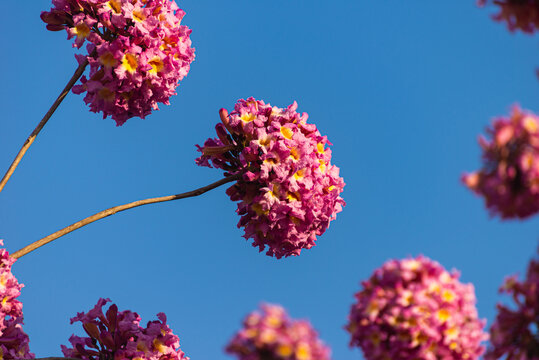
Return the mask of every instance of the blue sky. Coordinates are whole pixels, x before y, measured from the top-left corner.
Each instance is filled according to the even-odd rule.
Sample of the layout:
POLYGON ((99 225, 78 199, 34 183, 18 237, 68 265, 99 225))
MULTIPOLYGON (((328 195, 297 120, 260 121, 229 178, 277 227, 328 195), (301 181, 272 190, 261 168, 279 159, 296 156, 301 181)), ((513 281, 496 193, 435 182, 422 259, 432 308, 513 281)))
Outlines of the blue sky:
MULTIPOLYGON (((333 160, 347 183, 343 196, 348 205, 314 247, 297 257, 277 260, 260 253, 242 238, 234 205, 225 194, 225 186, 197 198, 143 207, 113 216, 68 235, 20 259, 12 269, 25 286, 21 298, 32 351, 39 357, 60 355, 60 344, 66 344, 71 333, 81 333, 80 326, 69 326, 69 318, 92 307, 99 297, 109 297, 122 309, 137 311, 145 322, 164 311, 186 354, 193 359, 231 359, 222 350, 245 316, 262 302, 282 303, 294 318, 308 318, 332 350, 334 359, 362 359, 360 350, 348 348, 349 335, 342 329, 359 283, 387 259, 423 254, 463 273, 461 280, 475 284, 480 316, 493 323, 498 287, 506 275, 524 271, 538 244, 539 216, 525 221, 502 221, 489 217, 481 200, 459 184, 461 173, 480 167, 477 137, 495 116, 506 114, 515 102, 535 112, 539 112, 538 37, 511 33, 488 17, 494 9, 478 9, 472 1, 439 2, 355 1, 237 1, 189 0, 178 4, 188 13, 182 22, 191 28, 196 59, 171 103, 143 120, 134 118, 118 129, 113 121, 89 112, 80 95, 69 95, 35 142, 0 196, 0 237, 11 252, 101 209, 143 198, 184 192, 222 178, 220 171, 195 166, 195 145, 213 134, 220 107, 231 109, 237 99, 252 96, 283 108, 295 100, 333 144, 333 160)), ((38 15, 51 7, 50 0, 11 1, 0 28, 4 36, 0 105, 4 112, 0 124, 0 167, 4 170, 76 68, 75 53, 63 32, 47 32, 38 15)))

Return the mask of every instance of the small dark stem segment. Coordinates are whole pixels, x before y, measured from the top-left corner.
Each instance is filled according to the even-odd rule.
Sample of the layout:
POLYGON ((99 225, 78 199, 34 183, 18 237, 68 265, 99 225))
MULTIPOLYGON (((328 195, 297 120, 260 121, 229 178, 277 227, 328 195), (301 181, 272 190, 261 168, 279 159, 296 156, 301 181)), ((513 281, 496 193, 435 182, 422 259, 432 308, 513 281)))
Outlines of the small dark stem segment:
POLYGON ((41 121, 26 140, 22 147, 9 168, 0 182, 0 192, 1 192, 13 173, 28 149, 32 144, 37 136, 44 126, 74 85, 82 75, 88 63, 87 59, 80 64, 71 78, 55 101, 45 115, 41 121))
POLYGON ((225 178, 203 187, 187 192, 179 194, 141 200, 122 205, 117 206, 107 209, 77 222, 39 240, 17 251, 10 256, 17 259, 46 244, 71 232, 91 223, 119 212, 144 205, 156 203, 164 202, 198 196, 203 194, 208 191, 230 182, 241 179, 242 175, 240 174, 225 177, 225 178))

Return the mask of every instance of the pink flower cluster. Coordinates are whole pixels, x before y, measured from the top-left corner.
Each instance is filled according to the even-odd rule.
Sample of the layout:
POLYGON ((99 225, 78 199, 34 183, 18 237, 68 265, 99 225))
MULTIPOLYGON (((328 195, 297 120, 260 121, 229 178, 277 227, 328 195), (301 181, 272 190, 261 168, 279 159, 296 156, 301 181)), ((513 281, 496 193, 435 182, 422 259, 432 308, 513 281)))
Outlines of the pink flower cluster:
POLYGON ((528 267, 526 278, 524 281, 518 281, 517 275, 507 278, 500 291, 511 295, 516 305, 514 310, 502 304, 498 304, 498 314, 495 321, 490 330, 491 337, 489 347, 485 356, 485 360, 493 360, 501 358, 509 360, 539 360, 539 259, 532 259, 528 267))
POLYGON ((345 203, 340 196, 345 182, 339 175, 339 168, 331 164, 330 142, 320 134, 315 125, 307 123, 308 114, 298 114, 296 101, 286 109, 274 107, 252 98, 239 100, 230 114, 224 109, 219 110, 222 122, 216 126, 218 138, 207 140, 203 147, 197 146, 203 155, 196 160, 198 165, 220 168, 226 171, 225 175, 241 174, 242 178, 226 191, 233 201, 239 201, 237 212, 241 217, 237 227, 244 227, 246 239, 253 238, 253 246, 262 251, 267 246, 267 255, 279 258, 299 254, 302 248, 308 249, 315 245, 316 236, 323 234, 345 203))
POLYGON ((480 342, 489 338, 482 330, 486 322, 478 319, 473 285, 460 283, 456 272, 449 273, 438 263, 424 257, 388 261, 366 281, 362 282, 363 289, 355 295, 357 301, 351 308, 347 329, 351 335, 350 345, 360 347, 368 360, 396 359, 455 360, 475 360, 485 351, 480 342))
POLYGON ((283 308, 277 305, 263 304, 261 308, 263 313, 255 312, 248 315, 244 321, 244 328, 237 333, 227 346, 226 352, 236 355, 239 360, 330 360, 330 349, 322 341, 318 339, 316 331, 312 328, 308 321, 300 320, 291 320, 283 308))
MULTIPOLYGON (((497 21, 503 21, 507 23, 509 30, 513 31, 519 29, 527 33, 532 33, 539 28, 539 0, 496 0, 492 2, 500 7, 500 12, 492 17, 497 21)), ((487 2, 487 0, 478 0, 479 6, 484 6, 487 2)))
MULTIPOLYGON (((0 347, 0 359, 23 359, 34 358, 34 354, 30 353, 28 336, 22 329, 23 321, 22 304, 17 298, 23 285, 19 283, 11 271, 11 267, 16 260, 10 257, 8 253, 5 249, 0 249, 0 347)), ((0 246, 4 244, 0 239, 0 246)))
POLYGON ((86 92, 84 100, 93 112, 102 112, 104 118, 110 114, 119 127, 129 118, 137 116, 143 118, 158 108, 158 103, 169 104, 169 97, 176 94, 175 90, 180 80, 189 72, 190 64, 194 59, 194 50, 191 46, 190 34, 192 30, 180 24, 185 12, 172 0, 53 0, 54 7, 50 11, 41 13, 42 20, 48 24, 47 28, 54 31, 66 29, 69 39, 74 38, 74 46, 79 48, 87 41, 88 56, 76 56, 80 63, 88 59, 90 66, 89 79, 85 75, 81 79, 82 85, 75 86, 72 91, 78 94, 86 92))
POLYGON ((146 329, 139 326, 141 319, 138 314, 128 310, 119 312, 115 304, 111 305, 104 315, 102 308, 110 299, 99 299, 97 305, 87 313, 79 313, 71 319, 71 323, 78 322, 82 323, 83 328, 89 337, 81 337, 73 335, 69 339, 72 349, 62 345, 62 351, 66 357, 77 358, 88 360, 117 360, 121 359, 144 360, 189 360, 179 348, 179 337, 174 335, 166 323, 166 316, 162 313, 157 314, 158 320, 148 322, 146 329))
POLYGON ((485 198, 487 207, 493 215, 498 214, 503 218, 525 218, 539 211, 539 117, 531 113, 521 111, 518 107, 514 107, 510 118, 496 118, 491 128, 486 129, 492 140, 480 137, 479 142, 483 150, 483 168, 479 171, 464 175, 461 180, 472 190, 485 198))

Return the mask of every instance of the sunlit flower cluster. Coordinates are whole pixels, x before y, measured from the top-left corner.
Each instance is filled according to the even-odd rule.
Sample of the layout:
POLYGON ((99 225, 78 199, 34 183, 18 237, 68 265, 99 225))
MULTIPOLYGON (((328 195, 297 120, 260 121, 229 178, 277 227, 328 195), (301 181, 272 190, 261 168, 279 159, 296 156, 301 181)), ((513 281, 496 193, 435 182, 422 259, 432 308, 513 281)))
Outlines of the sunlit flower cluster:
POLYGON ((463 182, 471 189, 485 198, 487 207, 493 215, 498 215, 504 218, 525 218, 539 211, 539 119, 536 115, 522 111, 518 107, 514 107, 510 118, 496 118, 491 127, 486 130, 491 140, 480 137, 479 142, 483 150, 483 169, 463 176, 463 182))
POLYGON ((144 360, 189 360, 179 348, 179 337, 174 335, 166 323, 166 316, 162 313, 157 314, 158 320, 148 322, 146 328, 139 326, 141 319, 138 314, 128 310, 119 312, 115 304, 111 305, 104 315, 102 308, 110 299, 99 299, 97 305, 87 313, 79 313, 71 319, 71 323, 78 322, 82 323, 83 328, 89 337, 81 337, 73 335, 69 339, 72 349, 62 345, 62 351, 66 357, 90 360, 112 360, 121 359, 144 360))
POLYGON ((53 0, 54 7, 48 12, 43 12, 40 17, 48 24, 47 28, 54 31, 66 29, 69 39, 74 38, 74 46, 80 48, 87 41, 88 56, 77 55, 78 62, 88 60, 90 65, 90 74, 81 78, 82 85, 75 86, 72 91, 79 94, 86 92, 84 100, 93 112, 102 112, 104 118, 110 114, 119 126, 132 117, 144 117, 158 108, 158 103, 169 104, 169 97, 176 94, 175 90, 180 80, 189 72, 190 64, 194 59, 194 50, 191 46, 190 34, 192 30, 180 24, 185 12, 178 7, 174 0, 53 0))
MULTIPOLYGON (((18 281, 12 273, 11 268, 16 259, 9 257, 8 252, 4 249, 0 249, 0 359, 24 359, 33 358, 34 354, 30 353, 29 346, 29 339, 26 333, 22 330, 23 320, 22 303, 16 299, 20 294, 23 284, 19 284, 18 281)), ((0 239, 0 247, 4 244, 0 239)))
MULTIPOLYGON (((500 7, 500 12, 493 16, 494 20, 506 22, 509 29, 512 31, 519 29, 524 32, 528 33, 532 33, 539 28, 539 0, 494 0, 493 3, 500 7)), ((478 5, 483 6, 490 1, 486 0, 478 0, 478 5)))
POLYGON ((227 346, 226 352, 236 355, 239 360, 330 360, 330 349, 319 339, 317 334, 308 321, 302 320, 292 320, 281 306, 264 304, 261 307, 262 312, 253 312, 246 317, 243 329, 239 331, 227 346))
POLYGON ((460 283, 456 272, 449 273, 440 264, 424 257, 420 257, 388 261, 382 267, 377 269, 367 281, 362 282, 363 289, 355 295, 357 302, 352 306, 347 327, 351 335, 350 346, 360 346, 367 360, 408 359, 442 360, 477 359, 485 349, 480 343, 488 337, 482 330, 486 322, 478 319, 473 285, 460 283))
POLYGON ((508 360, 535 360, 539 359, 539 258, 532 260, 529 264, 525 280, 520 282, 517 276, 512 276, 506 279, 499 291, 511 295, 515 303, 514 309, 508 306, 502 304, 498 304, 498 314, 495 321, 490 330, 491 337, 489 347, 485 356, 485 360, 493 360, 502 358, 508 360))
POLYGON ((242 178, 226 191, 233 201, 239 201, 237 212, 241 217, 237 227, 244 227, 246 239, 253 238, 253 246, 262 251, 267 246, 267 254, 279 258, 283 256, 299 255, 301 250, 315 245, 316 236, 323 234, 344 204, 340 194, 345 183, 339 175, 339 168, 331 164, 330 142, 320 134, 315 125, 307 123, 308 114, 298 114, 296 102, 285 109, 274 107, 249 97, 249 100, 239 100, 230 114, 223 108, 220 112, 222 122, 216 126, 218 138, 207 140, 203 147, 197 146, 203 155, 197 159, 197 164, 224 169, 227 175, 241 174, 242 178))

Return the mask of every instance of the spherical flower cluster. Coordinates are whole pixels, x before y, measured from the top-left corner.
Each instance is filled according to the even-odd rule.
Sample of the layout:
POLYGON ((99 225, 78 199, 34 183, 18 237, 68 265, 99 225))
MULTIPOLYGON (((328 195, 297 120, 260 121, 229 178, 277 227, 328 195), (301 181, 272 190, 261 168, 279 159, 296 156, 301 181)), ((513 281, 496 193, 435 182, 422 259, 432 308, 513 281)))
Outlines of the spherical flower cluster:
POLYGON ((539 117, 533 114, 521 111, 518 107, 514 107, 510 118, 496 118, 491 128, 486 129, 492 140, 480 137, 479 142, 483 150, 483 168, 479 171, 464 175, 462 180, 468 187, 485 198, 487 207, 493 215, 497 214, 504 218, 525 218, 539 211, 539 117))
POLYGON ((286 109, 274 107, 249 97, 249 100, 239 100, 230 114, 223 108, 220 112, 222 122, 216 126, 218 138, 207 140, 203 147, 197 146, 203 155, 196 160, 198 165, 220 168, 226 171, 225 175, 241 175, 241 179, 228 189, 227 193, 233 201, 239 201, 237 212, 241 217, 237 227, 244 227, 246 239, 253 238, 253 246, 262 251, 267 246, 267 255, 279 258, 283 256, 299 255, 302 248, 310 248, 315 245, 316 235, 322 235, 345 203, 340 196, 345 182, 339 175, 339 168, 330 163, 331 157, 330 142, 320 134, 315 125, 307 123, 308 114, 298 114, 296 101, 286 109))
POLYGON ((192 30, 180 24, 185 12, 172 0, 53 0, 54 7, 48 12, 42 12, 41 17, 49 30, 55 31, 66 29, 69 39, 74 38, 74 46, 80 49, 87 40, 88 56, 77 55, 78 62, 88 60, 90 65, 90 74, 81 78, 82 85, 75 86, 72 91, 78 94, 86 92, 84 100, 93 112, 102 112, 104 118, 109 115, 121 126, 129 118, 137 116, 143 118, 158 108, 157 103, 169 104, 169 97, 176 94, 175 89, 180 81, 189 72, 190 64, 194 59, 194 53, 189 36, 192 30))
MULTIPOLYGON (((500 7, 500 12, 492 17, 497 21, 503 21, 507 23, 509 30, 514 31, 518 29, 527 33, 532 33, 539 28, 539 0, 496 0, 492 2, 500 7)), ((484 6, 487 2, 487 0, 478 0, 479 6, 484 6)))
POLYGON ((488 337, 482 330, 486 322, 478 319, 473 285, 460 283, 456 272, 449 273, 440 264, 424 257, 420 256, 414 259, 391 260, 375 271, 367 281, 362 282, 363 289, 355 295, 357 302, 352 306, 347 327, 351 335, 350 345, 360 347, 368 360, 396 359, 455 360, 473 360, 478 358, 485 349, 480 343, 488 337))
POLYGON ((87 313, 79 313, 71 319, 71 323, 78 322, 82 323, 83 328, 89 337, 81 337, 73 335, 69 339, 72 349, 62 345, 62 351, 65 357, 89 360, 110 360, 121 359, 144 360, 189 360, 179 348, 179 337, 174 335, 166 323, 166 316, 162 313, 157 314, 158 320, 148 322, 146 328, 142 328, 139 324, 141 320, 138 314, 128 310, 119 312, 115 304, 111 305, 104 315, 102 308, 110 299, 99 299, 97 305, 87 313))
MULTIPOLYGON (((23 321, 22 304, 17 298, 23 285, 19 283, 11 271, 11 267, 16 260, 10 257, 8 253, 5 249, 0 249, 0 347, 0 359, 23 359, 34 358, 34 354, 30 353, 28 336, 22 329, 23 321)), ((4 244, 0 239, 0 246, 4 244)))
POLYGON ((226 352, 236 355, 239 360, 330 360, 330 349, 318 338, 317 334, 308 321, 290 319, 284 309, 278 305, 262 304, 262 313, 254 312, 248 315, 244 321, 244 328, 237 333, 227 346, 226 352))
POLYGON ((519 281, 516 275, 508 278, 500 289, 500 291, 511 295, 516 305, 514 310, 505 305, 498 304, 498 314, 495 321, 490 330, 491 337, 489 347, 484 358, 487 360, 493 360, 502 358, 508 360, 539 360, 539 259, 532 259, 528 267, 526 278, 523 282, 519 281))

